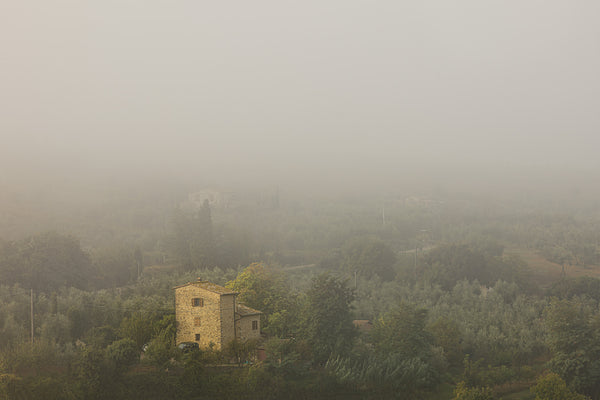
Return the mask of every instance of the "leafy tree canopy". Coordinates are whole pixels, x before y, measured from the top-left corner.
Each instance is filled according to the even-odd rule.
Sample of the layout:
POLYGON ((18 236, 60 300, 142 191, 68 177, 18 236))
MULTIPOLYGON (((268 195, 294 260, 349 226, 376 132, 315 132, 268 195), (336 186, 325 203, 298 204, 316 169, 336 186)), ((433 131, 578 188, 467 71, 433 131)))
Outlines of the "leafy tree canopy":
POLYGON ((553 302, 546 310, 546 323, 550 332, 549 339, 549 344, 554 356, 550 363, 552 371, 558 374, 567 384, 569 388, 596 398, 600 395, 600 349, 597 345, 600 341, 600 316, 592 308, 575 299, 557 301, 553 302))
POLYGON ((170 255, 179 266, 186 270, 191 270, 197 268, 206 268, 214 266, 215 260, 215 247, 211 211, 208 203, 206 200, 202 207, 194 213, 187 213, 181 210, 177 210, 173 217, 171 229, 171 233, 166 241, 167 249, 170 255))
POLYGON ((321 262, 322 266, 337 269, 348 272, 350 274, 358 273, 359 275, 369 279, 376 275, 385 281, 393 280, 395 276, 394 266, 397 260, 396 256, 392 249, 384 242, 374 237, 369 236, 365 237, 354 238, 348 241, 339 249, 334 252, 321 262))
POLYGON ((375 345, 376 351, 382 354, 389 354, 396 353, 401 355, 406 358, 427 358, 431 351, 431 347, 433 344, 433 336, 425 329, 427 318, 427 310, 423 308, 419 308, 402 302, 398 307, 380 317, 374 324, 372 335, 375 345))
POLYGON ((327 274, 323 274, 313 279, 311 288, 307 291, 307 299, 304 311, 304 322, 305 336, 309 342, 313 344, 314 360, 318 363, 324 363, 332 355, 347 354, 352 346, 356 331, 352 323, 351 304, 354 299, 354 291, 348 287, 347 282, 327 274))
POLYGON ((471 387, 467 386, 465 382, 459 382, 456 387, 454 392, 456 396, 451 400, 491 400, 494 398, 492 394, 491 389, 487 387, 471 387))
POLYGON ((425 255, 421 272, 425 279, 433 283, 440 284, 445 290, 453 287, 455 283, 463 279, 471 281, 476 280, 489 286, 493 285, 497 280, 513 281, 517 279, 518 267, 511 260, 490 255, 481 250, 466 244, 450 244, 437 247, 425 255))
POLYGON ((263 329, 267 330, 271 329, 273 334, 280 336, 285 335, 295 319, 297 322, 297 307, 294 296, 289 287, 283 274, 279 271, 263 263, 253 263, 237 275, 236 279, 226 283, 226 287, 239 293, 238 300, 248 306, 263 312, 266 318, 263 322, 263 329))
POLYGON ((537 379, 537 384, 531 388, 531 392, 535 394, 535 400, 585 400, 589 398, 585 396, 572 391, 568 388, 565 382, 558 374, 552 373, 548 373, 537 379))
POLYGON ((0 280, 5 284, 19 284, 28 288, 32 288, 37 291, 51 291, 63 287, 69 287, 86 288, 92 277, 92 272, 90 260, 87 254, 81 249, 79 241, 75 237, 54 232, 47 232, 12 242, 3 242, 0 248, 0 280))

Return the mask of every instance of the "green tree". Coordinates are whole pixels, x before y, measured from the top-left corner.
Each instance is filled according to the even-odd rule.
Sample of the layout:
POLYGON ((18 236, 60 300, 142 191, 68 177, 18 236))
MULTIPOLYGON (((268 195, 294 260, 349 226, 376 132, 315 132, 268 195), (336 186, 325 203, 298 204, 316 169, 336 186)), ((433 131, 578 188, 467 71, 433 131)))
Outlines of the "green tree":
POLYGON ((146 356, 149 358, 151 362, 160 367, 165 367, 172 358, 175 358, 176 354, 175 341, 175 334, 176 332, 174 315, 167 315, 155 323, 154 326, 155 335, 149 343, 146 352, 146 356))
POLYGON ((546 312, 546 321, 549 331, 549 344, 553 354, 550 364, 552 371, 557 373, 567 383, 568 387, 578 392, 589 395, 593 398, 598 398, 600 394, 600 349, 597 345, 600 341, 600 316, 590 307, 582 303, 577 299, 552 302, 546 312))
POLYGON ((197 351, 189 352, 183 358, 183 373, 180 378, 181 384, 185 389, 194 392, 200 391, 206 378, 206 374, 204 372, 204 367, 207 362, 205 354, 201 349, 197 351))
POLYGON ((561 265, 562 269, 561 273, 563 277, 566 275, 565 267, 574 263, 576 259, 572 251, 562 246, 556 245, 549 248, 545 249, 544 254, 548 260, 561 265))
POLYGON ((208 201, 205 201, 203 205, 199 210, 192 214, 188 214, 180 210, 176 210, 172 223, 172 232, 167 240, 168 251, 172 255, 179 266, 186 270, 192 270, 198 268, 206 268, 214 266, 216 249, 213 234, 212 219, 210 207, 208 201))
POLYGON ((396 308, 380 317, 374 324, 372 335, 374 342, 376 351, 381 354, 390 354, 394 353, 399 354, 406 358, 428 358, 431 353, 431 348, 433 344, 433 336, 425 329, 427 318, 427 310, 423 308, 419 308, 405 303, 402 303, 396 308))
POLYGON ((330 355, 347 354, 350 350, 357 333, 352 323, 351 304, 354 299, 354 291, 348 287, 347 282, 334 277, 328 274, 322 274, 313 279, 311 287, 307 292, 304 313, 304 326, 306 339, 313 345, 314 361, 318 364, 324 364, 330 355))
POLYGON ((455 396, 452 400, 492 400, 493 398, 492 393, 490 388, 486 387, 468 387, 464 381, 460 381, 457 385, 454 391, 455 396))
POLYGON ((79 241, 75 237, 51 232, 47 232, 12 242, 3 242, 0 248, 0 277, 4 284, 19 284, 28 288, 32 288, 37 292, 43 292, 55 290, 62 287, 74 286, 80 288, 86 288, 92 279, 92 272, 91 265, 88 255, 81 249, 79 241))
POLYGON ((439 381, 439 375, 432 369, 430 364, 418 358, 406 358, 397 353, 391 354, 370 354, 364 357, 344 357, 338 356, 329 358, 324 368, 331 372, 344 386, 368 392, 370 398, 385 398, 408 399, 422 398, 420 394, 435 387, 439 381))
POLYGON ((125 338, 130 338, 135 342, 138 350, 141 350, 144 344, 148 343, 155 334, 155 329, 154 325, 155 319, 152 315, 140 313, 135 313, 123 320, 120 329, 120 335, 125 338))
POLYGON ((22 399, 28 398, 30 394, 26 392, 26 388, 23 388, 22 382, 22 378, 14 374, 5 374, 0 371, 0 398, 10 400, 24 398, 22 399))
POLYGON ((293 330, 296 324, 297 304, 296 299, 285 279, 284 275, 279 271, 270 267, 263 263, 253 263, 237 275, 236 279, 226 283, 226 287, 239 293, 238 298, 241 303, 263 312, 263 318, 261 329, 274 335, 281 337, 285 336, 293 330))
POLYGON ((423 259, 423 265, 420 272, 425 280, 434 283, 440 284, 444 289, 449 290, 459 281, 465 279, 472 281, 476 280, 489 286, 500 280, 513 281, 517 279, 519 273, 518 269, 519 265, 515 265, 509 258, 505 259, 488 254, 483 251, 466 244, 451 244, 437 247, 425 255, 423 259))
POLYGON ((448 362, 452 365, 459 365, 463 357, 463 351, 461 341, 462 336, 459 326, 455 321, 443 316, 438 318, 435 322, 427 326, 427 331, 431 333, 435 345, 441 347, 448 362))
POLYGON ((109 248, 101 249, 92 252, 92 261, 97 277, 97 287, 123 286, 132 281, 136 276, 136 261, 134 255, 131 250, 125 247, 113 247, 109 248))
POLYGON ((565 279, 555 283, 552 287, 548 289, 547 295, 570 299, 576 296, 582 297, 583 296, 587 296, 600 303, 600 279, 592 277, 583 276, 569 279, 565 279))
POLYGON ((43 316, 43 321, 41 325, 41 338, 50 341, 54 341, 58 343, 63 344, 70 341, 71 323, 65 315, 61 314, 47 314, 43 316))
POLYGON ((539 377, 535 386, 531 388, 531 392, 535 394, 535 400, 585 400, 589 397, 574 392, 567 388, 565 381, 557 374, 553 373, 548 373, 539 377))
POLYGON ((114 374, 107 362, 104 351, 94 348, 88 348, 83 350, 78 355, 75 365, 76 390, 80 394, 79 398, 91 399, 92 400, 109 398, 114 386, 113 384, 114 374))
POLYGON ((249 340, 243 341, 235 339, 225 344, 223 351, 224 355, 233 359, 237 362, 240 366, 251 359, 253 354, 256 350, 257 342, 256 340, 249 340))
POLYGON ((358 238, 347 242, 341 251, 339 263, 339 268, 352 274, 357 273, 369 280, 374 274, 378 276, 382 279, 388 281, 394 279, 395 273, 393 267, 397 260, 393 251, 381 240, 374 238, 358 238))
POLYGON ((114 342, 106 348, 106 357, 108 361, 112 362, 114 368, 117 373, 121 373, 128 367, 136 362, 139 358, 139 351, 135 342, 129 338, 125 338, 114 342))
POLYGON ((104 325, 105 326, 95 327, 89 330, 86 334, 84 341, 87 345, 102 349, 106 347, 111 343, 117 340, 118 338, 116 329, 110 326, 104 325))

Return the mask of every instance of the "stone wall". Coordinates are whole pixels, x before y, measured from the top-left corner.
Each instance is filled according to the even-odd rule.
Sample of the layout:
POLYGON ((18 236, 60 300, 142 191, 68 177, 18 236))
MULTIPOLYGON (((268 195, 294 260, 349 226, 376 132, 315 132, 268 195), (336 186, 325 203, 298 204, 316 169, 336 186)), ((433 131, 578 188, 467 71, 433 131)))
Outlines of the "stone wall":
POLYGON ((260 339, 260 315, 250 315, 242 317, 238 320, 239 331, 238 329, 239 335, 239 339, 243 341, 253 339, 260 339), (257 329, 255 330, 252 329, 252 321, 256 321, 257 329))
MULTIPOLYGON (((187 342, 198 342, 201 348, 208 348, 212 342, 215 349, 220 349, 223 344, 221 328, 222 308, 221 295, 198 287, 193 285, 176 288, 175 293, 176 321, 177 325, 176 343, 187 342), (192 306, 192 298, 200 298, 204 301, 202 306, 192 306), (199 317, 200 326, 196 326, 196 317, 199 317), (196 341, 196 334, 200 334, 200 339, 196 341)), ((235 296, 222 296, 225 298, 231 298, 235 296)))
POLYGON ((197 342, 201 348, 208 348, 212 346, 215 350, 221 350, 228 343, 236 339, 247 340, 260 338, 260 314, 251 314, 256 311, 243 306, 243 312, 237 313, 236 300, 236 293, 220 286, 205 282, 199 282, 185 285, 175 288, 175 299, 177 331, 176 336, 176 343, 189 342, 197 342), (201 304, 194 306, 192 301, 195 297, 201 299, 201 304), (253 320, 256 322, 257 329, 252 329, 253 320))
POLYGON ((232 295, 222 295, 221 298, 221 346, 223 346, 235 339, 235 317, 234 313, 235 307, 235 295, 231 294, 232 295))

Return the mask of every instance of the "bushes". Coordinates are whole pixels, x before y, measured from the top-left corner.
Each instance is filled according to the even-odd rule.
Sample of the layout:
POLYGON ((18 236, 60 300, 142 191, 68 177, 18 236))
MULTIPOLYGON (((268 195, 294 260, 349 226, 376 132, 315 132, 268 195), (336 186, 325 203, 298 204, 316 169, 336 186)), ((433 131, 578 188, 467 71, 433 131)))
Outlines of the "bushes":
POLYGON ((136 362, 139 358, 139 350, 138 350, 135 342, 130 339, 127 338, 115 341, 106 348, 106 357, 113 365, 117 372, 123 372, 128 367, 136 362))
POLYGON ((457 385, 454 392, 455 396, 452 400, 492 400, 493 398, 490 387, 469 387, 464 381, 460 381, 457 385))
POLYGON ((564 380, 558 375, 554 373, 548 373, 538 378, 537 383, 534 387, 531 388, 531 392, 536 395, 535 400, 587 400, 586 396, 574 392, 568 389, 564 380))
POLYGON ((409 398, 417 392, 433 388, 439 381, 439 374, 429 364, 418 358, 407 359, 398 354, 393 354, 388 356, 371 356, 360 359, 337 357, 328 360, 325 368, 333 374, 341 384, 359 390, 378 393, 382 395, 398 398, 409 398))

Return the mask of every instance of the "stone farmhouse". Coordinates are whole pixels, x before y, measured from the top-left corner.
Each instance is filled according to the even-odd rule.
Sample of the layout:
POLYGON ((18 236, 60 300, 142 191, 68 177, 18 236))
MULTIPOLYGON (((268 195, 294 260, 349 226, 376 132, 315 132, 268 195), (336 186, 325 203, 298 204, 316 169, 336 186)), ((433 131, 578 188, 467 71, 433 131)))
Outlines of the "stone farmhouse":
POLYGON ((197 342, 202 349, 211 347, 216 350, 220 350, 228 343, 236 339, 243 341, 260 338, 260 312, 237 302, 238 293, 219 285, 198 279, 199 280, 175 287, 175 304, 177 331, 176 336, 176 343, 189 342, 197 342))

